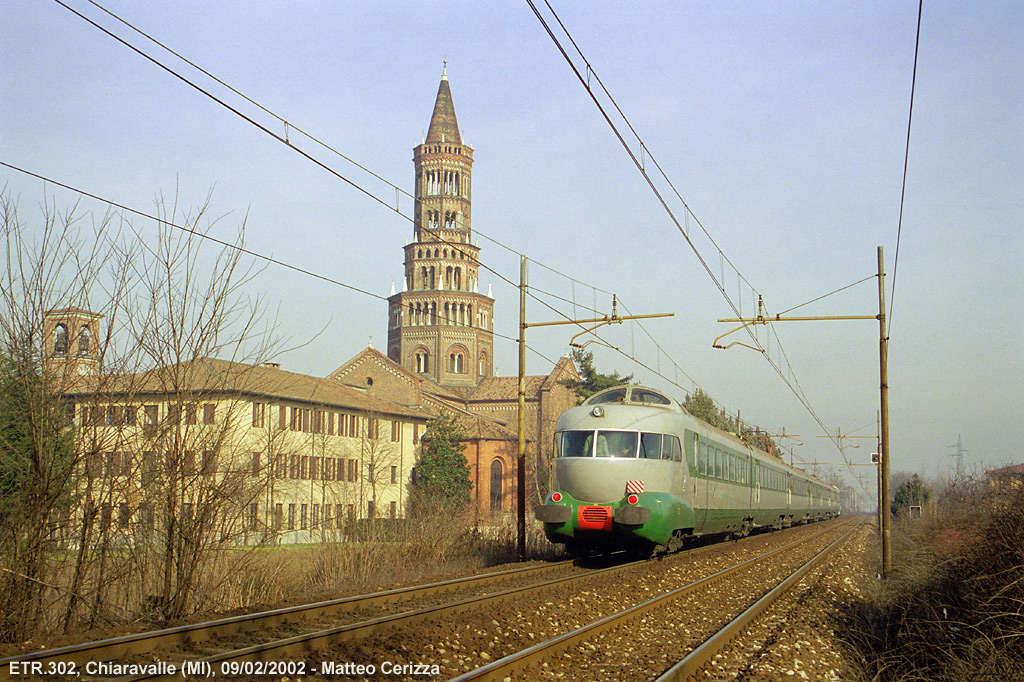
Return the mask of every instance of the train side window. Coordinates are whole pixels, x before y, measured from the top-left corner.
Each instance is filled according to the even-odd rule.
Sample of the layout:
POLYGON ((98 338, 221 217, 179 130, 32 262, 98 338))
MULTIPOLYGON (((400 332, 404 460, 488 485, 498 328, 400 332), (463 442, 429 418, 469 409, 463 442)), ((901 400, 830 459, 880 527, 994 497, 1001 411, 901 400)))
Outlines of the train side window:
POLYGON ((723 454, 721 450, 715 448, 715 477, 720 479, 723 478, 723 454))
POLYGON ((674 462, 682 462, 682 452, 680 442, 678 437, 670 435, 664 435, 664 444, 662 454, 662 459, 669 459, 674 462))
POLYGON ((649 459, 660 459, 662 447, 662 434, 646 433, 642 433, 640 443, 639 457, 649 459))
POLYGON ((707 445, 704 443, 699 443, 698 448, 698 475, 707 476, 707 445))

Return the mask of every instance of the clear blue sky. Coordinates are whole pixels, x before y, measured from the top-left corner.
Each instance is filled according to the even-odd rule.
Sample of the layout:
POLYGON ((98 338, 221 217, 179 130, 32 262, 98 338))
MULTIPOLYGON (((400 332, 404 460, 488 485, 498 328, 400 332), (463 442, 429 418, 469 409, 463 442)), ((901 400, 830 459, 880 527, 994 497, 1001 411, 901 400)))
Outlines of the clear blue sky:
MULTIPOLYGON (((642 329, 627 324, 601 333, 608 341, 689 389, 693 385, 672 362, 729 409, 768 428, 801 435, 798 458, 837 463, 840 455, 762 356, 744 349, 711 350, 732 311, 657 202, 525 2, 111 3, 106 6, 248 95, 408 191, 413 187, 412 149, 425 133, 445 56, 463 138, 475 146, 473 228, 585 284, 572 284, 534 264, 531 285, 606 311, 615 291, 633 314, 675 312, 675 318, 644 323, 666 353, 658 353, 642 329)), ((693 212, 775 313, 871 275, 882 244, 890 274, 895 248, 917 13, 915 2, 648 3, 552 2, 562 19, 693 212)), ((893 468, 934 476, 953 467, 951 446, 961 434, 976 469, 1019 461, 1024 418, 1024 346, 1022 250, 1024 115, 1024 6, 1017 2, 925 2, 890 352, 893 468)), ((213 186, 218 233, 230 237, 247 214, 248 247, 385 296, 402 275, 402 247, 412 235, 409 223, 120 45, 52 1, 5 3, 0 31, 0 159, 146 211, 160 192, 196 205, 213 186)), ((878 401, 877 323, 871 322, 777 324, 783 348, 803 391, 826 426, 873 435, 878 401)), ((372 341, 385 348, 386 304, 271 267, 254 284, 277 312, 280 330, 303 347, 278 358, 286 368, 324 376, 372 341)), ((799 311, 808 315, 875 314, 878 290, 873 280, 799 311)), ((516 337, 517 293, 497 276, 486 272, 481 285, 494 287, 497 332, 516 337)), ((29 216, 43 198, 43 183, 0 168, 0 177, 29 216)), ((592 346, 602 369, 616 369, 659 387, 667 383, 614 351, 592 346)), ((510 280, 518 278, 518 257, 481 237, 482 261, 510 280)), ((566 352, 569 332, 541 329, 529 332, 530 345, 550 360, 566 352)), ((392 203, 395 194, 327 153, 316 155, 392 203)), ((515 374, 515 344, 497 340, 496 367, 502 375, 515 374)), ((73 7, 143 44, 83 0, 68 0, 73 7)), ((531 301, 530 319, 552 319, 554 314, 531 301)), ((528 371, 546 373, 551 365, 534 353, 528 371)), ((723 265, 706 243, 700 246, 716 274, 723 265)), ((740 286, 744 314, 750 314, 754 293, 740 286)), ((725 283, 735 298, 737 274, 725 265, 725 283)), ((866 462, 872 441, 846 454, 866 462)), ((57 203, 71 204, 73 195, 50 188, 57 203)), ((267 126, 272 119, 240 104, 267 126)))

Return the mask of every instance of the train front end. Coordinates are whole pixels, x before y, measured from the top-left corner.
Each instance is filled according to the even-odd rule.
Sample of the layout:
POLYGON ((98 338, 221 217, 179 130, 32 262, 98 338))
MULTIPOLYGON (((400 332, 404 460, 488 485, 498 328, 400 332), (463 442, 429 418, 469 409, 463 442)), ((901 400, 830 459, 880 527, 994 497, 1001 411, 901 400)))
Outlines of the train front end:
POLYGON ((593 551, 618 548, 649 550, 659 545, 669 546, 680 529, 693 527, 694 509, 684 498, 688 471, 679 436, 680 409, 669 399, 656 392, 638 387, 617 387, 597 394, 582 405, 567 411, 560 416, 555 429, 554 487, 543 504, 535 510, 536 518, 543 522, 546 536, 553 542, 566 544, 570 552, 583 554, 593 551))

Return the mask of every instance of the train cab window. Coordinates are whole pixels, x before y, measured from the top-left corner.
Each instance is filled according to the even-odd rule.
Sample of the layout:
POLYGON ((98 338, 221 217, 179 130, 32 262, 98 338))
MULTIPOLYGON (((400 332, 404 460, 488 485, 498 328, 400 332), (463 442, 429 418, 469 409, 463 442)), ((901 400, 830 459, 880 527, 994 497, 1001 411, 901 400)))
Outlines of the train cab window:
POLYGON ((596 457, 636 458, 639 438, 639 434, 635 432, 613 431, 597 431, 596 457))
POLYGON ((592 405, 615 402, 624 402, 626 395, 626 387, 614 389, 596 395, 587 400, 585 404, 592 405))
POLYGON ((556 444, 557 446, 556 457, 591 457, 593 453, 594 431, 563 431, 556 435, 556 444))
POLYGON ((662 459, 666 459, 675 462, 682 462, 682 452, 680 442, 677 436, 665 435, 663 440, 662 459))
POLYGON ((636 403, 646 403, 664 405, 671 405, 671 400, 665 396, 652 390, 640 388, 633 388, 630 394, 630 401, 636 403))
POLYGON ((662 434, 642 433, 640 441, 639 457, 649 459, 661 459, 662 441, 663 439, 662 434))

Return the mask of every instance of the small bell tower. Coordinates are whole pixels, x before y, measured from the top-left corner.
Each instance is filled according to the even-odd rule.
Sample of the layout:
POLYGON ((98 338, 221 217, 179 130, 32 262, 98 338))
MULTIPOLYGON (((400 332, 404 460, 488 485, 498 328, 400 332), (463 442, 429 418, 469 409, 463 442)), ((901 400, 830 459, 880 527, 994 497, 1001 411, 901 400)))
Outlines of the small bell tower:
POLYGON ((44 318, 45 341, 44 356, 46 367, 56 376, 70 377, 75 376, 96 376, 100 370, 99 335, 103 316, 81 308, 72 307, 50 310, 44 318))

